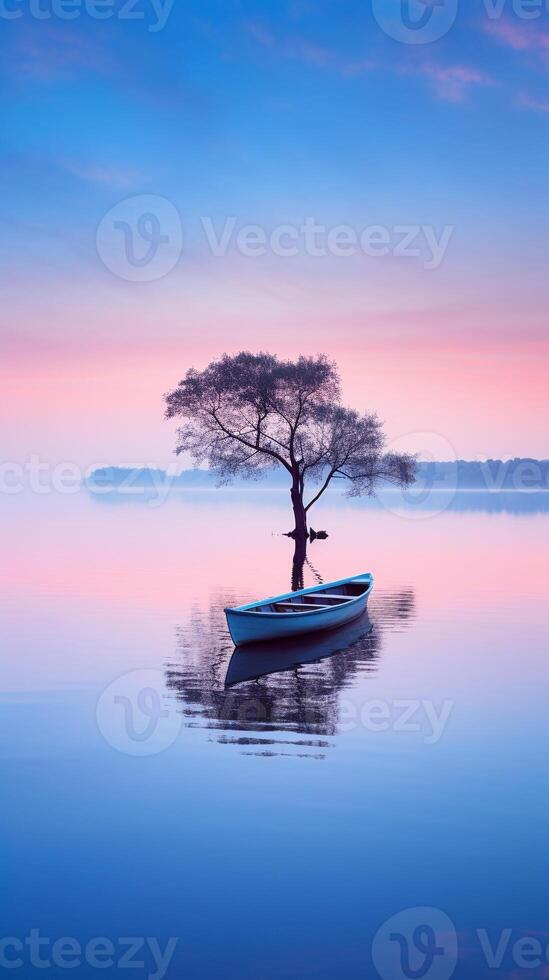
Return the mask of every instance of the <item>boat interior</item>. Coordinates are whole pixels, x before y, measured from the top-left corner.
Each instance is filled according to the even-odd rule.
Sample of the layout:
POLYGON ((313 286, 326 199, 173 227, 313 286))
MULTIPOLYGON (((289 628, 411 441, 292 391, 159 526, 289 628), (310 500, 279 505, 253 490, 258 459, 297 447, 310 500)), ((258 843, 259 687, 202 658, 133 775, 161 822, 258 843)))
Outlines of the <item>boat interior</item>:
POLYGON ((320 609, 326 609, 343 604, 367 593, 371 586, 371 580, 364 579, 350 582, 337 586, 333 586, 300 595, 291 595, 280 600, 267 603, 261 603, 248 610, 252 612, 271 613, 305 613, 320 609))

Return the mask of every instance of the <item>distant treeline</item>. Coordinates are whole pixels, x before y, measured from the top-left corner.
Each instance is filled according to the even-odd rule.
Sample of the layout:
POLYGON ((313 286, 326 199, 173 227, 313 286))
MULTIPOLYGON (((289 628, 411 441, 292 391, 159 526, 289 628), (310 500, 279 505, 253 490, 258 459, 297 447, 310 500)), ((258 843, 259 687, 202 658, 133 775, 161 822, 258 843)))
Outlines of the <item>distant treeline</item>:
POLYGON ((480 461, 472 461, 458 460, 454 462, 423 462, 419 464, 417 480, 432 486, 447 484, 462 489, 503 490, 532 490, 549 489, 549 460, 539 460, 531 458, 516 458, 506 461, 491 459, 480 461))
MULTIPOLYGON (((511 490, 529 491, 536 490, 549 490, 549 460, 540 460, 529 458, 516 458, 506 461, 490 459, 485 461, 419 462, 417 472, 417 484, 429 489, 452 490, 465 490, 472 489, 488 491, 511 490)), ((204 489, 218 487, 216 475, 207 470, 189 469, 174 475, 162 469, 109 466, 94 470, 86 482, 90 490, 127 489, 148 487, 155 488, 166 486, 185 489, 204 489)), ((288 475, 282 470, 273 470, 259 480, 251 481, 238 478, 230 486, 245 488, 288 488, 288 475)), ((343 482, 341 489, 345 489, 343 482)))

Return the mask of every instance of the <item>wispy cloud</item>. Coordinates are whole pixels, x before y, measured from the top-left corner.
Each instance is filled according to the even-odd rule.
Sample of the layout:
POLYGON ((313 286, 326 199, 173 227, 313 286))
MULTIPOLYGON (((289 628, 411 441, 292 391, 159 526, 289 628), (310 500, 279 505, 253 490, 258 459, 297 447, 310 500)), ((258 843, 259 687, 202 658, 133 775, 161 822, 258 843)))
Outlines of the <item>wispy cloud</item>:
POLYGON ((288 56, 307 64, 321 68, 329 66, 333 61, 333 54, 325 48, 319 45, 302 38, 295 37, 289 39, 287 43, 288 56))
POLYGON ((203 115, 209 111, 209 96, 188 83, 179 63, 166 59, 147 34, 147 45, 142 44, 132 31, 111 32, 101 23, 92 22, 92 27, 82 20, 71 25, 63 23, 27 21, 23 18, 10 23, 13 33, 9 43, 4 37, 0 63, 0 76, 4 76, 17 90, 23 87, 31 88, 41 85, 54 89, 73 83, 109 84, 114 87, 113 93, 114 99, 128 97, 144 106, 159 106, 163 109, 176 107, 203 115))
POLYGON ((365 59, 354 62, 350 62, 341 66, 341 74, 345 77, 351 78, 360 76, 370 72, 379 67, 378 63, 372 59, 365 59))
POLYGON ((549 33, 539 29, 537 25, 532 22, 519 24, 506 20, 493 21, 489 20, 482 23, 483 30, 498 42, 517 51, 527 51, 537 53, 549 57, 549 33))
POLYGON ((420 60, 406 64, 380 61, 367 58, 354 60, 335 51, 298 36, 281 37, 274 33, 270 27, 259 21, 245 21, 244 28, 254 41, 276 58, 296 61, 306 66, 321 69, 329 69, 344 78, 356 78, 375 71, 383 71, 397 76, 410 75, 427 78, 439 98, 449 102, 457 103, 464 102, 473 86, 485 86, 494 83, 488 74, 474 67, 462 64, 442 65, 420 60))
POLYGON ((516 103, 519 107, 531 110, 540 113, 549 113, 549 100, 544 101, 533 97, 525 93, 521 93, 517 98, 516 103))
POLYGON ((471 66, 460 64, 445 66, 429 63, 424 63, 414 72, 425 76, 430 80, 438 97, 442 100, 456 103, 464 102, 473 86, 485 86, 493 84, 493 80, 484 72, 471 66))
POLYGON ((134 170, 94 163, 80 162, 65 158, 57 161, 58 165, 67 172, 76 177, 89 182, 129 189, 142 186, 150 180, 145 175, 134 170))
POLYGON ((97 42, 85 37, 82 33, 65 27, 53 29, 48 26, 43 28, 40 34, 35 31, 25 31, 20 35, 16 44, 17 56, 14 66, 17 70, 18 76, 26 76, 39 81, 43 81, 71 79, 83 71, 89 70, 101 75, 111 75, 116 64, 114 58, 97 42))
POLYGON ((266 25, 257 21, 246 21, 244 26, 248 34, 261 46, 271 52, 274 57, 298 62, 305 66, 320 69, 331 69, 344 77, 357 77, 380 67, 373 59, 363 59, 351 60, 342 57, 335 51, 296 34, 282 38, 278 36, 266 25))
POLYGON ((297 35, 290 36, 283 39, 278 38, 269 27, 262 23, 255 21, 246 21, 244 26, 249 35, 260 45, 279 57, 300 62, 313 67, 324 68, 334 64, 335 57, 333 53, 326 48, 297 35))
POLYGON ((267 26, 259 22, 248 20, 244 22, 244 28, 251 37, 260 45, 271 50, 275 49, 277 44, 275 35, 267 26))

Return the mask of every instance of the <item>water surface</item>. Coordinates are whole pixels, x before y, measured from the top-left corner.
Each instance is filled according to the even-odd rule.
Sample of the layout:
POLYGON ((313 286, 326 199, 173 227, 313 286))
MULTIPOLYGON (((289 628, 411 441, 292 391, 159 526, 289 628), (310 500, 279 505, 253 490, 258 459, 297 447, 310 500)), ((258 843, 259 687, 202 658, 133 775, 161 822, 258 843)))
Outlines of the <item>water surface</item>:
MULTIPOLYGON (((26 938, 33 928, 49 939, 108 937, 119 951, 122 937, 154 937, 163 949, 170 936, 179 939, 165 976, 172 978, 376 977, 414 975, 389 959, 398 942, 374 937, 384 922, 402 911, 428 907, 448 916, 457 937, 456 977, 523 976, 510 943, 497 970, 489 969, 478 932, 484 929, 496 945, 501 929, 512 929, 512 940, 546 934, 546 769, 544 746, 548 727, 544 679, 548 646, 547 503, 544 495, 466 495, 416 510, 326 498, 312 522, 330 535, 309 547, 306 585, 372 570, 376 581, 367 616, 336 640, 319 640, 320 661, 312 648, 235 658, 223 615, 224 606, 289 589, 293 543, 283 536, 289 517, 285 494, 263 491, 174 494, 156 507, 140 497, 16 497, 2 501, 1 618, 4 897, 3 936, 26 938)), ((71 972, 76 977, 118 976, 116 965, 102 971, 85 961, 71 972)), ((125 969, 127 978, 156 975, 148 950, 143 966, 125 969)), ((441 955, 426 976, 446 977, 453 964, 441 955)), ((416 913, 407 911, 393 930, 406 936, 416 913)), ((35 976, 27 948, 24 966, 12 975, 35 976)), ((546 958, 527 975, 547 976, 546 958)), ((55 965, 46 975, 67 975, 55 965)))

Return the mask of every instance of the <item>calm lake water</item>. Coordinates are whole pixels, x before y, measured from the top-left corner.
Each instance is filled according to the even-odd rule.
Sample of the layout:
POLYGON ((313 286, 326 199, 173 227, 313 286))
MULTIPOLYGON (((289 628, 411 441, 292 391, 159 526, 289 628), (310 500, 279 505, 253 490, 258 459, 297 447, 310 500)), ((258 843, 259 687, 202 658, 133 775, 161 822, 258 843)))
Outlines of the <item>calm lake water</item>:
POLYGON ((209 978, 348 978, 547 977, 547 695, 543 680, 548 650, 547 495, 463 494, 412 508, 327 498, 314 514, 313 526, 328 529, 329 538, 309 546, 306 585, 372 570, 376 584, 365 619, 303 648, 234 656, 222 607, 289 589, 293 543, 280 534, 290 525, 286 495, 268 491, 175 494, 159 506, 136 496, 93 497, 84 491, 70 497, 15 497, 2 500, 1 615, 2 682, 1 717, 3 894, 2 937, 14 937, 2 954, 16 964, 12 976, 39 976, 38 956, 51 965, 44 976, 209 978))

